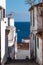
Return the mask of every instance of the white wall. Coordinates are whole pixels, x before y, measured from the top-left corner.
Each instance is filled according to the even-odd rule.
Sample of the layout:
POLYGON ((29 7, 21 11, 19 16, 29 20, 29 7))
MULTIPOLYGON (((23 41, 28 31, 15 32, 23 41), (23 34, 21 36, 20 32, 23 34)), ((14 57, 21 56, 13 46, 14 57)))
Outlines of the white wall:
POLYGON ((6 8, 6 0, 0 0, 0 6, 2 6, 5 10, 6 8))
POLYGON ((8 35, 8 41, 13 41, 13 32, 14 34, 13 30, 10 30, 9 34, 8 35))
POLYGON ((15 38, 16 34, 16 31, 14 27, 15 26, 7 26, 7 29, 10 30, 10 31, 8 35, 8 46, 9 50, 8 49, 9 53, 8 56, 11 55, 9 56, 13 59, 14 58, 15 46, 13 46, 17 43, 15 39, 16 37, 15 38), (10 49, 12 51, 9 51, 10 49), (14 43, 14 41, 15 41, 15 42, 14 43))
POLYGON ((35 26, 34 30, 37 30, 37 7, 34 7, 34 18, 35 26))
POLYGON ((30 47, 31 51, 30 51, 34 56, 35 58, 35 38, 33 41, 33 34, 32 34, 30 42, 30 47))
POLYGON ((42 41, 40 37, 39 39, 39 48, 37 48, 37 60, 39 64, 42 64, 42 41))
MULTIPOLYGON (((42 28, 42 22, 39 22, 42 21, 42 17, 40 16, 40 14, 39 14, 39 10, 37 10, 37 7, 34 6, 34 13, 33 13, 33 9, 30 11, 31 13, 30 13, 30 18, 32 16, 32 21, 31 22, 32 22, 32 24, 30 28, 30 30, 32 32, 32 30, 36 30, 36 31, 33 31, 34 33, 37 33, 37 29, 41 29, 42 28), (34 22, 35 22, 35 26, 33 26, 33 15, 34 15, 34 22)), ((31 19, 31 18, 30 19, 31 19)))
POLYGON ((5 26, 4 21, 1 21, 1 61, 3 64, 6 60, 5 53, 5 26))
POLYGON ((37 12, 38 18, 37 16, 38 20, 38 24, 37 22, 38 29, 41 29, 42 27, 42 16, 40 16, 41 14, 42 7, 41 7, 37 9, 39 10, 37 12), (40 8, 41 8, 41 9, 40 10, 40 8))
POLYGON ((32 12, 30 14, 33 14, 31 15, 29 16, 31 17, 32 16, 32 21, 31 22, 32 24, 30 28, 30 31, 35 33, 37 32, 33 30, 37 30, 37 9, 38 8, 34 7, 34 13, 33 12, 33 10, 29 11, 32 12), (33 16, 34 15, 34 20, 35 26, 33 26, 33 16))
POLYGON ((19 48, 15 56, 15 59, 26 59, 26 57, 27 55, 30 60, 30 50, 21 50, 19 48))
MULTIPOLYGON (((32 22, 31 20, 32 24, 30 28, 30 33, 31 31, 32 35, 38 33, 37 32, 37 29, 41 29, 42 23, 41 22, 42 20, 41 19, 43 18, 39 17, 38 16, 39 10, 37 13, 37 8, 38 7, 34 6, 34 18, 35 26, 33 28, 33 19, 32 20, 32 22), (35 31, 32 31, 33 30, 35 31)), ((40 38, 39 39, 39 49, 37 48, 36 47, 37 51, 37 59, 39 63, 42 63, 42 42, 40 38)), ((32 49, 34 52, 34 56, 35 54, 35 39, 34 41, 32 36, 31 37, 30 44, 32 45, 32 49)), ((31 14, 32 17, 33 18, 33 13, 33 9, 30 11, 32 15, 31 14)), ((40 15, 39 14, 39 16, 40 16, 40 15)), ((31 18, 30 17, 30 19, 31 19, 31 18)))
POLYGON ((15 53, 17 53, 17 32, 16 35, 14 38, 15 49, 15 53), (15 40, 15 38, 16 38, 16 39, 15 40))
POLYGON ((32 24, 30 27, 30 31, 32 34, 31 38, 30 42, 31 40, 32 49, 34 52, 34 57, 35 55, 35 40, 33 40, 33 33, 35 35, 37 32, 38 27, 40 29, 41 26, 39 25, 42 23, 37 20, 37 13, 38 15, 37 11, 37 7, 34 6, 34 13, 33 12, 33 8, 30 12, 32 13, 29 14, 32 14, 30 17, 32 16, 32 22, 31 20, 32 24), (33 26, 33 14, 34 16, 34 18, 35 26, 33 26))
POLYGON ((14 26, 14 18, 10 18, 10 26, 14 26))
POLYGON ((8 26, 8 18, 4 18, 5 27, 6 26, 8 26))
POLYGON ((7 26, 6 28, 11 31, 9 32, 8 37, 8 46, 12 46, 14 43, 13 44, 14 34, 14 27, 12 26, 7 26))

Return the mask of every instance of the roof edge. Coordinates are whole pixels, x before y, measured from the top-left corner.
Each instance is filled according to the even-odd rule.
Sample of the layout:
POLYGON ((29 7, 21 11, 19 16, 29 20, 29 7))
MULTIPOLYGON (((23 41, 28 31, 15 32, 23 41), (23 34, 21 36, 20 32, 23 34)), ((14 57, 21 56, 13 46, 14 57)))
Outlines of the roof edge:
POLYGON ((43 2, 41 3, 39 3, 32 6, 27 10, 30 11, 35 7, 39 7, 38 6, 42 7, 43 2))

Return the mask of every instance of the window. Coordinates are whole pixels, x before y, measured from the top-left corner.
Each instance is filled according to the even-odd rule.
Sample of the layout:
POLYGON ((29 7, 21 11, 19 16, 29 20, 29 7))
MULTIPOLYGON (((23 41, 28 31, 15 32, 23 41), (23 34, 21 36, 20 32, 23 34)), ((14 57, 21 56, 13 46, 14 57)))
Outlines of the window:
POLYGON ((34 8, 33 11, 33 26, 35 26, 34 15, 34 8))
POLYGON ((3 18, 5 18, 5 9, 3 9, 3 18))
POLYGON ((37 38, 37 48, 39 48, 39 38, 37 38))
POLYGON ((30 18, 31 24, 32 26, 32 10, 30 13, 30 18))
POLYGON ((10 18, 8 18, 8 26, 10 26, 10 18))
POLYGON ((33 40, 35 40, 35 35, 33 33, 33 40))

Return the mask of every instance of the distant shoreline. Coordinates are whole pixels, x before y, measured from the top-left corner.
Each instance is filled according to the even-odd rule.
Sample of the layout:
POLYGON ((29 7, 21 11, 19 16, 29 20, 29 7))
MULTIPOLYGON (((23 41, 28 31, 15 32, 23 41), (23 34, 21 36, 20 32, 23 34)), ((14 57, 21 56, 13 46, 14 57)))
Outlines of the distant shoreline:
POLYGON ((30 24, 30 21, 14 21, 17 22, 29 22, 30 24))

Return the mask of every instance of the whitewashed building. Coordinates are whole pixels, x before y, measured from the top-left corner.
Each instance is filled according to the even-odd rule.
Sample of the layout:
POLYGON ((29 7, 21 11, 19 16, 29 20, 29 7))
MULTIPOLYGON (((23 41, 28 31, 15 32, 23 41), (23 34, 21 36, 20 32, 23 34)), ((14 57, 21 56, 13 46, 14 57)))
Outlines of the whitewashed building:
POLYGON ((7 30, 11 30, 10 31, 8 35, 8 58, 9 56, 12 60, 13 59, 15 55, 13 54, 16 52, 15 49, 16 48, 17 51, 17 42, 16 36, 17 38, 16 27, 14 25, 14 18, 12 18, 8 17, 8 24, 7 22, 8 26, 6 26, 7 30), (16 46, 16 47, 15 47, 15 46, 16 46))
POLYGON ((40 63, 38 64, 43 65, 43 47, 42 36, 42 31, 41 31, 37 33, 36 36, 36 43, 37 47, 36 45, 37 49, 37 53, 36 51, 37 55, 37 63, 40 63))
POLYGON ((1 61, 2 65, 6 62, 7 58, 8 50, 8 41, 7 43, 8 39, 8 36, 9 30, 6 29, 4 21, 2 21, 4 20, 0 21, 1 30, 0 31, 1 31, 0 36, 1 42, 0 40, 1 46, 1 61))
POLYGON ((3 18, 5 18, 5 12, 6 8, 5 4, 6 6, 5 0, 0 0, 0 37, 1 49, 1 61, 2 65, 6 60, 4 59, 6 59, 5 52, 5 31, 6 29, 5 24, 3 18))
MULTIPOLYGON (((31 8, 29 10, 30 11, 30 23, 31 23, 31 26, 30 26, 30 32, 31 32, 31 41, 30 41, 30 46, 31 46, 31 57, 34 58, 37 60, 38 57, 40 57, 40 59, 39 60, 41 60, 41 58, 42 56, 40 57, 40 54, 39 54, 40 52, 39 51, 42 51, 42 49, 39 50, 39 51, 37 50, 37 43, 36 43, 37 41, 36 40, 37 38, 36 38, 36 33, 42 31, 42 17, 41 14, 42 14, 42 3, 38 3, 38 4, 31 6, 31 8), (38 52, 39 52, 39 53, 38 52)), ((41 48, 41 45, 40 48, 41 48)), ((41 42, 41 41, 40 41, 41 42)))
POLYGON ((0 51, 1 51, 1 65, 4 65, 4 63, 7 61, 7 57, 9 57, 10 56, 13 59, 14 58, 15 47, 17 52, 17 34, 16 34, 16 27, 14 26, 14 19, 13 18, 6 17, 6 0, 0 0, 0 51), (16 47, 15 46, 16 46, 16 47))
MULTIPOLYGON (((3 17, 3 15, 1 19, 0 17, 0 37, 1 49, 1 63, 2 65, 6 62, 8 53, 8 36, 9 30, 6 29, 5 22, 3 17)), ((2 11, 3 7, 1 10, 2 11)), ((0 14, 2 15, 1 12, 0 14)), ((2 13, 3 13, 4 12, 2 12, 2 13)))

